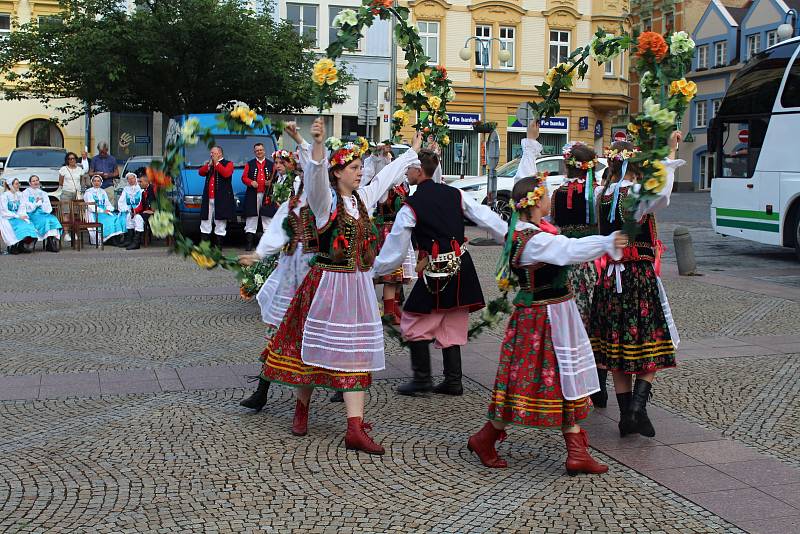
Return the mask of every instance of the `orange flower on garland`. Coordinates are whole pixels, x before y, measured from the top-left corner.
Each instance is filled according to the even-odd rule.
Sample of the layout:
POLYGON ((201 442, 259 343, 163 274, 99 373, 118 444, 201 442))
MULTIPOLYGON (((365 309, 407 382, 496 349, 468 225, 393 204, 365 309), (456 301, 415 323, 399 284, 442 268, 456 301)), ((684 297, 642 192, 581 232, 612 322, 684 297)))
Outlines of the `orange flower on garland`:
POLYGON ((371 5, 376 7, 391 8, 393 5, 393 0, 372 0, 371 5))
POLYGON ((152 184, 155 191, 162 189, 167 189, 172 185, 171 178, 164 173, 163 171, 154 169, 151 167, 146 167, 146 174, 150 183, 152 184))
POLYGON ((655 32, 644 32, 639 36, 637 48, 637 55, 640 57, 644 57, 648 52, 653 54, 653 55, 658 63, 665 58, 669 50, 669 48, 663 36, 655 32))

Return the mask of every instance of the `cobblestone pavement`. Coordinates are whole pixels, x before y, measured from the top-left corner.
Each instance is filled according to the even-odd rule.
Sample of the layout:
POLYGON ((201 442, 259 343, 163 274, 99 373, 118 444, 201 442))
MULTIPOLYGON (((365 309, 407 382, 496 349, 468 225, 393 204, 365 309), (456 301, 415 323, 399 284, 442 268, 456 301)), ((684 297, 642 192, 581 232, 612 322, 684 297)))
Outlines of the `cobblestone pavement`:
MULTIPOLYGON (((792 424, 799 414, 800 298, 782 271, 788 264, 782 254, 765 277, 749 270, 746 284, 731 283, 726 277, 677 277, 668 261, 664 281, 683 340, 680 366, 658 376, 652 412, 660 440, 621 440, 615 436, 615 406, 594 413, 587 426, 598 457, 612 466, 607 476, 569 478, 563 472, 563 443, 557 433, 513 428, 500 449, 513 468, 486 471, 466 449, 464 439, 482 424, 504 324, 487 333, 464 354, 468 393, 461 399, 408 399, 391 394, 396 378, 407 374, 407 354, 395 341, 387 340, 388 370, 369 392, 368 417, 388 454, 378 459, 344 451, 342 406, 329 404, 321 392, 315 396, 309 436, 297 439, 288 432, 293 405, 289 388, 272 387, 269 409, 254 416, 236 405, 245 392, 243 379, 221 380, 211 370, 227 366, 250 370, 264 342, 256 303, 241 301, 229 272, 200 270, 194 265, 153 248, 134 252, 111 250, 3 257, 4 280, 21 282, 0 286, 0 532, 415 532, 740 532, 800 532, 800 478, 792 468, 800 466, 800 437, 792 424), (125 384, 117 395, 70 385, 70 375, 83 380, 93 372, 127 371, 120 380, 155 372, 159 381, 154 389, 142 382, 125 384), (709 458, 709 449, 724 451, 725 459, 709 458), (180 382, 189 373, 197 380, 180 382)), ((488 299, 498 296, 492 277, 499 246, 471 248, 488 299)))

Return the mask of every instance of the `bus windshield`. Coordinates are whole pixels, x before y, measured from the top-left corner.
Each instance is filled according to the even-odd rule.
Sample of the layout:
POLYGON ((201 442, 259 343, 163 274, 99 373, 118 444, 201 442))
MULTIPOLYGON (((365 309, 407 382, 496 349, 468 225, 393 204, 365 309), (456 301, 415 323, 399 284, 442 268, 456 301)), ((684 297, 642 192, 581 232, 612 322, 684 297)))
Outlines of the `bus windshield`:
MULTIPOLYGON (((220 135, 215 137, 215 144, 219 146, 223 149, 225 159, 233 162, 235 167, 242 167, 248 161, 254 158, 253 149, 253 145, 258 142, 264 143, 268 158, 276 149, 271 137, 261 136, 220 135)), ((185 147, 185 165, 188 167, 200 167, 210 159, 210 149, 202 143, 185 147)))
POLYGON ((768 114, 772 112, 781 82, 787 66, 790 59, 796 49, 796 43, 790 43, 764 51, 758 54, 745 65, 735 78, 728 89, 717 113, 717 117, 730 117, 759 114, 768 114))

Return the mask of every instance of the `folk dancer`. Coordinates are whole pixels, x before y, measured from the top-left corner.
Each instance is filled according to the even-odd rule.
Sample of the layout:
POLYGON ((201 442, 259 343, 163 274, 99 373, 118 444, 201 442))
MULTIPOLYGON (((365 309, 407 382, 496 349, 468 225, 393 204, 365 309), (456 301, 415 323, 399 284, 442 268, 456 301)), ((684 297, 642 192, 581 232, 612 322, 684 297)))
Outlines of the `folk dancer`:
POLYGON ((330 144, 332 152, 329 159, 325 159, 325 125, 319 117, 310 130, 314 141, 311 160, 304 170, 304 189, 318 229, 320 250, 313 260, 312 267, 300 286, 279 328, 267 347, 263 376, 266 380, 276 381, 297 387, 297 399, 292 433, 301 436, 307 433, 309 405, 314 386, 343 391, 347 415, 346 448, 373 454, 384 454, 385 450, 366 433, 371 427, 363 421, 365 392, 371 383, 371 373, 385 368, 383 332, 372 281, 372 269, 377 241, 377 230, 369 217, 369 210, 388 189, 402 180, 408 166, 418 161, 417 154, 421 146, 421 134, 415 137, 411 150, 384 168, 367 187, 359 189, 362 172, 362 156, 368 147, 366 141, 343 144, 337 140, 330 144))
MULTIPOLYGON (((661 162, 666 184, 656 200, 642 202, 634 216, 640 233, 625 246, 621 260, 612 258, 602 270, 593 298, 590 333, 592 345, 597 363, 611 370, 620 411, 619 429, 621 436, 637 433, 652 438, 656 433, 647 413, 646 406, 657 371, 676 366, 675 353, 679 338, 663 286, 659 277, 662 246, 658 238, 654 212, 669 205, 675 169, 684 164, 684 160, 674 159, 681 134, 675 131, 670 139, 670 153, 668 159, 661 162)), ((609 163, 606 185, 597 187, 595 191, 600 235, 608 235, 621 228, 627 216, 622 208, 624 200, 641 177, 640 167, 629 160, 635 153, 635 147, 629 142, 614 142, 606 153, 609 163)))
MULTIPOLYGON (((598 162, 595 150, 584 143, 577 141, 563 146, 562 153, 567 172, 567 177, 564 183, 553 192, 551 202, 551 220, 558 228, 560 234, 570 238, 580 238, 597 234, 597 218, 595 212, 594 190, 596 185, 595 172, 598 162)), ((594 288, 597 282, 597 267, 593 261, 570 266, 568 272, 568 280, 573 290, 574 298, 585 327, 588 332, 594 288)), ((600 391, 592 395, 591 399, 596 407, 605 408, 607 404, 607 369, 598 365, 597 369, 600 387, 600 391)))
MULTIPOLYGON (((280 252, 280 256, 276 267, 259 291, 256 297, 260 307, 262 319, 267 326, 267 340, 269 341, 281 323, 298 289, 311 267, 310 262, 319 250, 316 222, 308 204, 301 180, 298 175, 298 186, 291 198, 281 205, 260 239, 254 254, 240 256, 240 264, 249 265, 280 252)), ((241 406, 259 411, 264 407, 267 401, 270 382, 261 376, 255 391, 247 398, 240 402, 241 406)), ((307 167, 311 157, 311 147, 302 137, 298 131, 295 123, 289 122, 285 131, 294 139, 298 146, 298 156, 302 167, 307 167)))
POLYGON ((20 190, 20 181, 10 176, 3 180, 3 192, 0 196, 0 234, 9 254, 32 253, 39 236, 36 228, 29 218, 28 211, 29 206, 20 190))
POLYGON ((471 197, 448 185, 434 181, 440 160, 434 151, 426 149, 419 154, 419 166, 411 166, 407 172, 409 184, 418 186, 415 193, 406 199, 405 205, 398 212, 391 231, 375 264, 375 271, 378 276, 390 274, 403 263, 413 235, 418 246, 422 270, 404 306, 400 324, 401 336, 410 343, 412 380, 397 388, 398 393, 406 395, 431 392, 457 396, 463 394, 460 347, 466 344, 468 339, 469 314, 484 307, 484 300, 476 270, 468 250, 465 234, 464 216, 490 232, 498 242, 502 242, 507 230, 507 224, 487 206, 480 205, 471 197), (432 341, 443 351, 444 380, 434 388, 432 383, 429 345, 432 341))
POLYGON ((567 280, 567 265, 588 261, 606 254, 619 259, 626 238, 617 232, 609 236, 592 236, 576 239, 559 235, 557 229, 542 219, 549 214, 550 203, 545 182, 538 177, 528 177, 517 182, 512 189, 513 216, 498 274, 498 282, 507 286, 510 280, 518 280, 519 290, 513 302, 514 308, 502 342, 498 371, 485 425, 467 441, 469 450, 476 453, 485 467, 506 468, 508 463, 498 456, 494 443, 505 440, 505 427, 512 425, 561 429, 567 449, 566 469, 569 475, 580 473, 602 474, 609 469, 589 456, 587 435, 577 422, 587 417, 591 406, 588 395, 599 389, 591 346, 573 297, 572 289, 567 280))
POLYGON ((48 194, 41 189, 40 177, 33 175, 28 179, 29 187, 23 192, 23 196, 27 205, 27 214, 31 222, 36 228, 39 239, 45 240, 45 250, 56 253, 60 251, 60 240, 62 232, 62 226, 57 217, 53 213, 53 209, 48 194))
POLYGON ((202 194, 200 231, 203 239, 208 240, 213 244, 217 244, 221 247, 227 232, 227 221, 235 219, 235 202, 231 179, 234 171, 234 163, 224 158, 222 147, 215 146, 210 149, 210 158, 199 170, 199 175, 205 177, 204 189, 202 194), (212 239, 212 228, 215 233, 212 239))

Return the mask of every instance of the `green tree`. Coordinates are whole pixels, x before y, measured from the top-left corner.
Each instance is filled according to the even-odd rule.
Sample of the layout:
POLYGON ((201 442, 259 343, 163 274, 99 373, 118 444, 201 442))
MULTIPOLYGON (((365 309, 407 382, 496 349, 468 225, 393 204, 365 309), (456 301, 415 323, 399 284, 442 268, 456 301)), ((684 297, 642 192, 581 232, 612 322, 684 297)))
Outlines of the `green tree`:
POLYGON ((232 100, 242 100, 261 113, 289 113, 313 105, 310 75, 315 58, 308 45, 287 22, 276 22, 268 9, 256 12, 249 9, 244 0, 150 0, 139 4, 132 13, 127 13, 120 3, 103 0, 61 0, 60 20, 26 24, 4 37, 0 47, 0 76, 4 77, 3 92, 6 99, 36 98, 74 119, 85 113, 84 103, 89 103, 93 114, 106 111, 160 111, 169 116, 216 111, 218 104, 232 100))

